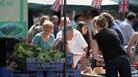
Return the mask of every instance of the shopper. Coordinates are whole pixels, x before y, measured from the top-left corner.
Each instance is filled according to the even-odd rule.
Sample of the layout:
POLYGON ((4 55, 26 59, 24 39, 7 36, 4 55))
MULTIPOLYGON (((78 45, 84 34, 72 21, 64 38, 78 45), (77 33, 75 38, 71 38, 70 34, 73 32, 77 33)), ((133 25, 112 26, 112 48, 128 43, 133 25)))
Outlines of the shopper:
POLYGON ((113 30, 106 27, 108 27, 107 22, 105 18, 101 16, 99 16, 96 21, 97 30, 98 32, 94 37, 92 41, 93 45, 93 48, 92 48, 94 52, 98 52, 100 51, 102 52, 105 63, 106 75, 106 77, 118 77, 118 72, 120 76, 121 77, 131 77, 131 73, 130 64, 125 50, 121 44, 121 43, 118 37, 116 32, 113 30))
POLYGON ((54 26, 52 22, 48 20, 45 20, 42 26, 42 32, 39 33, 34 36, 32 40, 31 44, 35 44, 40 46, 41 48, 45 49, 49 49, 53 47, 55 37, 54 36, 52 33, 54 28, 54 26))

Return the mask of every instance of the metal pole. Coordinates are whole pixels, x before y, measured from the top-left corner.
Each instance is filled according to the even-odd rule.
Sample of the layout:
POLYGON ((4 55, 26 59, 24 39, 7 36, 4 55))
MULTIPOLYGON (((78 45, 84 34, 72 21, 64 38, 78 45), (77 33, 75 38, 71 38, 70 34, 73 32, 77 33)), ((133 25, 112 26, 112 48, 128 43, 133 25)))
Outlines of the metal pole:
POLYGON ((66 38, 66 0, 64 0, 63 15, 64 17, 64 55, 65 59, 64 70, 64 77, 66 77, 66 41, 67 43, 66 38))

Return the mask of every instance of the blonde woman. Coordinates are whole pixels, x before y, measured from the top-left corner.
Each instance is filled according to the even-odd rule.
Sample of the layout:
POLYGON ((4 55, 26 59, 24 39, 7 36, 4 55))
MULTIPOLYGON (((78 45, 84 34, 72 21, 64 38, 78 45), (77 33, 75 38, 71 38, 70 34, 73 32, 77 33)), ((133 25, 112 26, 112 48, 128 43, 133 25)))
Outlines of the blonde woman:
POLYGON ((106 77, 118 77, 118 72, 120 75, 120 77, 131 77, 131 71, 129 61, 125 50, 121 44, 121 42, 118 37, 116 32, 114 30, 107 28, 108 24, 107 26, 107 22, 105 18, 101 16, 99 16, 96 21, 97 33, 94 37, 92 43, 93 43, 93 47, 92 48, 94 52, 102 51, 100 52, 102 52, 105 64, 106 72, 106 77))
POLYGON ((53 47, 54 42, 54 38, 55 38, 53 34, 52 34, 54 26, 52 22, 48 20, 45 20, 43 24, 42 25, 42 32, 39 33, 34 36, 32 40, 31 44, 35 44, 40 46, 41 48, 45 49, 49 49, 53 47))

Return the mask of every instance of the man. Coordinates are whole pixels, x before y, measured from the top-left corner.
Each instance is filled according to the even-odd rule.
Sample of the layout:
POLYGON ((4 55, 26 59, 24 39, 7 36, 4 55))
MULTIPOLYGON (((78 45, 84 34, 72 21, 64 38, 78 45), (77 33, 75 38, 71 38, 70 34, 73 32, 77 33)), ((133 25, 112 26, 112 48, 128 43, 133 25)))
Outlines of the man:
MULTIPOLYGON (((64 18, 63 16, 60 20, 59 32, 57 33, 56 38, 57 39, 58 38, 62 38, 62 31, 64 27, 64 18)), ((66 25, 69 24, 70 24, 70 20, 67 16, 66 18, 66 25)))
MULTIPOLYGON (((67 25, 66 28, 66 32, 67 44, 71 53, 73 54, 73 58, 74 68, 77 67, 78 62, 82 59, 81 58, 85 56, 86 54, 88 45, 83 37, 79 31, 72 28, 71 26, 67 25)), ((63 36, 60 37, 62 38, 63 36)), ((64 32, 60 32, 62 33, 64 32)), ((62 35, 64 34, 60 34, 62 35)))
POLYGON ((54 29, 53 33, 56 38, 56 36, 59 30, 58 26, 59 28, 59 17, 57 15, 53 15, 51 18, 51 22, 52 21, 54 25, 54 29))
POLYGON ((130 12, 127 16, 127 17, 120 25, 120 27, 123 33, 124 39, 124 44, 127 45, 128 45, 128 43, 134 32, 133 28, 132 27, 132 23, 135 18, 136 18, 136 14, 132 12, 130 12))

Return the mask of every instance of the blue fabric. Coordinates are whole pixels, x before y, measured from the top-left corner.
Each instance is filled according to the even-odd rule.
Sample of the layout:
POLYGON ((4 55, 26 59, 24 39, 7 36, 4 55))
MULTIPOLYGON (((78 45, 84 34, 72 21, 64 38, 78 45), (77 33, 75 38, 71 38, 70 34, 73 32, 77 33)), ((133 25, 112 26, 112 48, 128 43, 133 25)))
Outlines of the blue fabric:
POLYGON ((106 67, 106 77, 118 77, 118 72, 120 75, 120 77, 131 77, 131 70, 128 58, 126 56, 122 55, 122 56, 117 57, 111 60, 109 60, 105 63, 106 65, 105 69, 106 67))
POLYGON ((118 35, 122 45, 124 46, 124 40, 123 33, 119 27, 119 25, 115 22, 113 22, 113 26, 110 28, 116 31, 118 35))
POLYGON ((7 74, 7 72, 6 67, 0 67, 0 77, 8 77, 7 74))
POLYGON ((53 34, 50 34, 50 38, 49 38, 48 42, 46 42, 42 39, 41 34, 36 34, 33 39, 32 41, 32 45, 33 44, 37 45, 44 49, 49 49, 53 47, 54 41, 55 38, 53 34))
POLYGON ((133 21, 133 25, 132 26, 135 31, 138 31, 138 18, 133 21))

